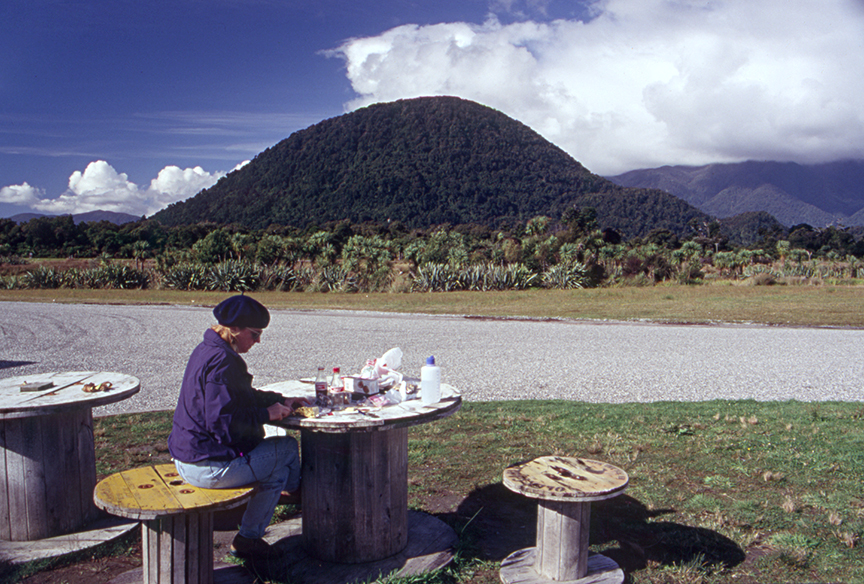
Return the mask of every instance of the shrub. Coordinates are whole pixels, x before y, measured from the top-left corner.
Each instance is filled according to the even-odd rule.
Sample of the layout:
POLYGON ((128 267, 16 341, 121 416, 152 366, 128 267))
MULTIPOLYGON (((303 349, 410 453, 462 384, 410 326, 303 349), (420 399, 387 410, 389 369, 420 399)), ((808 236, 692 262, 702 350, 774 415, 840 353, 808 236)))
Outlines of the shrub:
POLYGON ((748 278, 748 282, 752 285, 771 285, 776 284, 778 280, 783 276, 773 271, 770 267, 757 265, 746 268, 744 275, 748 278))
POLYGON ((530 288, 537 284, 538 276, 525 265, 520 263, 516 263, 505 266, 494 266, 490 290, 522 290, 530 288))
POLYGON ((76 289, 87 289, 100 287, 97 283, 96 274, 99 270, 95 269, 85 269, 71 268, 62 273, 62 287, 76 289))
POLYGON ((586 283, 586 269, 584 265, 580 263, 569 263, 567 264, 560 264, 550 267, 542 276, 542 283, 545 288, 558 289, 576 289, 585 287, 586 283))
POLYGON ((191 290, 204 290, 207 285, 207 270, 203 265, 195 263, 185 262, 172 267, 163 273, 163 287, 186 291, 191 290))
POLYGON ((677 276, 678 283, 686 285, 695 284, 700 284, 706 275, 702 272, 700 264, 690 262, 686 262, 682 264, 677 276))
POLYGON ((489 275, 490 271, 488 265, 473 265, 461 270, 458 275, 458 288, 463 290, 478 291, 488 290, 489 275))
POLYGON ((365 237, 361 235, 353 235, 342 249, 342 264, 346 272, 352 275, 358 289, 365 291, 373 291, 386 289, 389 285, 392 277, 392 268, 393 254, 391 249, 392 245, 379 236, 365 237))
POLYGON ((453 268, 450 264, 428 263, 419 267, 411 276, 412 283, 411 287, 412 291, 427 292, 433 291, 444 292, 459 290, 485 291, 518 290, 530 288, 537 282, 537 275, 523 264, 519 263, 502 266, 491 264, 484 264, 472 266, 459 270, 453 268))
POLYGON ((339 265, 335 265, 323 266, 318 273, 314 287, 315 291, 324 292, 356 292, 358 289, 356 278, 348 273, 346 269, 339 265))
POLYGON ((283 265, 277 265, 273 266, 265 266, 260 269, 259 276, 259 288, 265 290, 294 291, 297 286, 297 275, 295 271, 292 267, 283 265))
POLYGON ((7 276, 0 276, 0 289, 11 290, 25 287, 26 285, 21 277, 14 275, 7 276))
POLYGON ((207 289, 211 290, 232 291, 251 291, 257 289, 260 281, 259 270, 257 266, 246 261, 238 260, 226 260, 215 265, 208 270, 206 278, 207 282, 207 289))
POLYGON ((124 265, 110 264, 91 271, 95 272, 92 276, 93 280, 97 285, 92 287, 110 288, 113 289, 144 289, 148 287, 149 283, 149 277, 145 271, 124 265))
POLYGON ((313 267, 303 264, 295 273, 295 281, 293 290, 300 291, 315 291, 315 288, 318 275, 317 271, 313 267))
POLYGON ((37 268, 24 274, 22 278, 24 287, 32 289, 55 289, 60 288, 63 282, 62 274, 53 268, 49 268, 44 266, 38 266, 37 268))
POLYGON ((423 292, 445 292, 460 289, 459 273, 448 264, 444 263, 435 263, 429 262, 418 267, 411 277, 412 283, 411 287, 412 291, 423 292))

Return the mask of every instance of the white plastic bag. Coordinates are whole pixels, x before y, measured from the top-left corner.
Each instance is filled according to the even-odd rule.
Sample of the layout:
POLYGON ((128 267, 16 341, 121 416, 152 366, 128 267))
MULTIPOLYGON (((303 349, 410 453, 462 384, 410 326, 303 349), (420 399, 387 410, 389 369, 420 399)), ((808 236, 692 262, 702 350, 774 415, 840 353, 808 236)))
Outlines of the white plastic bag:
POLYGON ((392 387, 401 383, 403 375, 395 370, 400 367, 403 354, 400 348, 396 347, 387 351, 379 358, 375 362, 375 373, 379 381, 379 387, 392 387))

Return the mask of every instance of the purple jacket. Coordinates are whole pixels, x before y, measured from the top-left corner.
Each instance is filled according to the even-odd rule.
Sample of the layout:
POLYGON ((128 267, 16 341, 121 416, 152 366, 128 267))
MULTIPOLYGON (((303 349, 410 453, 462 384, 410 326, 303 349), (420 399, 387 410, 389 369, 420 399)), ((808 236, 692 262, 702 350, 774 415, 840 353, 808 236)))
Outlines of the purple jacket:
POLYGON ((282 394, 257 390, 252 387, 252 375, 248 373, 245 361, 215 331, 207 329, 203 342, 195 348, 187 364, 168 442, 169 451, 173 458, 188 463, 204 460, 230 460, 249 452, 264 439, 263 424, 270 420, 266 407, 284 400, 282 394))

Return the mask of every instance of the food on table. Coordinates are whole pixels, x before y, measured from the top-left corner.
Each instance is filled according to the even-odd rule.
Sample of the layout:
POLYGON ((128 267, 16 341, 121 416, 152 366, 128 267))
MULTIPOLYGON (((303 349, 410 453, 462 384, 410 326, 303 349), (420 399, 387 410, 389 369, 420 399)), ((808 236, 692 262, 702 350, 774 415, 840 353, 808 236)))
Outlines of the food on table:
POLYGON ((114 385, 110 382, 107 381, 97 385, 93 383, 89 383, 85 384, 82 388, 83 391, 89 393, 107 391, 109 391, 114 385))
POLYGON ((294 409, 294 414, 300 417, 307 418, 317 417, 320 409, 316 406, 302 406, 294 409))

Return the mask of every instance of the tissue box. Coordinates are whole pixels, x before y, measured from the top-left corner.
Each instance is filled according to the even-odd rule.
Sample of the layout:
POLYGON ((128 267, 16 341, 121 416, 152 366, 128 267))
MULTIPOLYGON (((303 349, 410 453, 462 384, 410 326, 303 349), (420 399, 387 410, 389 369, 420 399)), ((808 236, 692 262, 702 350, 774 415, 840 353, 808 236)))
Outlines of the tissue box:
POLYGON ((379 393, 379 385, 377 379, 368 379, 355 376, 344 376, 343 379, 346 390, 358 393, 362 393, 368 395, 379 393))

